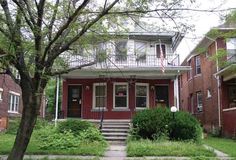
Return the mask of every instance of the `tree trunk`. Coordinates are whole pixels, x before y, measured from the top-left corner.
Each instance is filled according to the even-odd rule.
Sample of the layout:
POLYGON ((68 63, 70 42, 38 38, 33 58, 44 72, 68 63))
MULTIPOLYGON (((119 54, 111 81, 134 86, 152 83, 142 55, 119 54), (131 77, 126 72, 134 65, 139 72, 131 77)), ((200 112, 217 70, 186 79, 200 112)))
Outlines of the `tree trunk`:
POLYGON ((22 83, 21 84, 22 91, 23 107, 23 111, 21 120, 20 125, 18 129, 14 145, 8 157, 8 160, 22 160, 25 152, 29 143, 37 118, 38 112, 39 114, 39 109, 41 104, 41 100, 42 94, 35 91, 27 80, 24 80, 20 79, 24 82, 22 83))

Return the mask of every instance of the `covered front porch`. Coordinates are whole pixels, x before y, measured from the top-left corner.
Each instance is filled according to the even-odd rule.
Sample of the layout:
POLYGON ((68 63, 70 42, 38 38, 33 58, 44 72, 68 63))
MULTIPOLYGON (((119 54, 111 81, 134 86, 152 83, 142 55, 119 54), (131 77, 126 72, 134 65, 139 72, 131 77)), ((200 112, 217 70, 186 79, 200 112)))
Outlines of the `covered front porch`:
POLYGON ((87 119, 131 119, 134 114, 139 110, 161 106, 170 107, 174 105, 178 107, 178 74, 187 69, 180 66, 178 70, 171 68, 165 70, 163 74, 160 69, 154 69, 146 70, 142 69, 136 70, 130 70, 123 69, 122 71, 118 70, 109 71, 107 70, 96 70, 92 71, 84 70, 79 70, 63 76, 63 92, 62 109, 65 118, 72 117, 87 119))

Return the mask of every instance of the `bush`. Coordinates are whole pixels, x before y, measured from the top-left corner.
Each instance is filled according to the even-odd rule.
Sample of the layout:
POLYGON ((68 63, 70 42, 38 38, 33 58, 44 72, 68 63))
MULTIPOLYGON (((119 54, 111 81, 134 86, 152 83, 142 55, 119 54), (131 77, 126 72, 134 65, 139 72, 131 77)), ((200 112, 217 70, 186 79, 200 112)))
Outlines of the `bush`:
POLYGON ((92 142, 97 141, 101 142, 105 142, 105 140, 101 133, 98 129, 94 127, 91 127, 85 130, 80 132, 79 137, 80 139, 85 141, 92 142))
POLYGON ((90 123, 91 122, 85 121, 72 119, 68 119, 68 120, 60 122, 59 121, 57 129, 60 133, 64 133, 66 131, 72 131, 73 134, 78 135, 79 135, 81 131, 87 130, 89 128, 94 126, 90 123))
POLYGON ((41 118, 38 118, 35 125, 34 129, 37 129, 35 130, 43 128, 49 125, 49 122, 41 118))
POLYGON ((199 122, 191 115, 190 114, 186 112, 180 112, 182 111, 178 112, 177 112, 175 116, 175 121, 171 122, 170 125, 171 135, 170 133, 170 138, 174 140, 189 140, 200 141, 202 134, 202 129, 199 122))
POLYGON ((149 109, 138 112, 133 118, 132 120, 133 124, 133 129, 132 133, 134 137, 138 138, 151 139, 161 139, 166 138, 174 140, 190 140, 199 141, 201 137, 202 131, 202 130, 198 121, 191 115, 187 113, 179 111, 180 112, 175 113, 175 118, 174 122, 173 119, 172 114, 168 108, 159 107, 154 109, 149 109))
POLYGON ((7 130, 6 131, 7 134, 16 134, 20 124, 20 118, 12 118, 14 119, 9 119, 8 126, 7 130))
POLYGON ((146 138, 151 139, 156 139, 167 136, 169 136, 165 134, 168 134, 168 126, 171 119, 171 115, 170 111, 164 108, 160 107, 157 109, 147 109, 139 112, 134 116, 132 120, 133 124, 134 131, 136 134, 136 136, 146 139, 146 138))

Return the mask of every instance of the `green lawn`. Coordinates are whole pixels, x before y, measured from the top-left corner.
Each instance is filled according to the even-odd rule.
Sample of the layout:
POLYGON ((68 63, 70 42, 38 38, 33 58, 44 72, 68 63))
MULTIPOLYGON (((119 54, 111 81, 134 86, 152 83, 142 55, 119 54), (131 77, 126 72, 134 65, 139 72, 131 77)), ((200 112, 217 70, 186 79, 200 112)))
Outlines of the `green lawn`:
POLYGON ((236 140, 228 139, 224 138, 208 137, 205 140, 204 138, 204 143, 208 145, 225 153, 229 155, 229 156, 236 157, 236 140))
MULTIPOLYGON (((101 156, 103 155, 105 151, 107 146, 105 144, 99 143, 94 143, 96 142, 90 143, 81 143, 81 144, 78 148, 70 150, 43 150, 39 148, 39 142, 37 141, 37 137, 32 136, 30 143, 27 149, 26 154, 54 154, 77 155, 86 155, 97 156, 101 156)), ((10 134, 0 134, 0 154, 8 154, 14 142, 15 136, 10 134)))
POLYGON ((181 157, 179 156, 194 157, 200 156, 211 157, 215 157, 215 155, 212 150, 208 150, 204 147, 202 145, 188 142, 173 142, 167 141, 161 142, 146 140, 141 140, 137 141, 130 141, 128 142, 127 151, 127 155, 132 157, 151 156, 176 156, 181 157))

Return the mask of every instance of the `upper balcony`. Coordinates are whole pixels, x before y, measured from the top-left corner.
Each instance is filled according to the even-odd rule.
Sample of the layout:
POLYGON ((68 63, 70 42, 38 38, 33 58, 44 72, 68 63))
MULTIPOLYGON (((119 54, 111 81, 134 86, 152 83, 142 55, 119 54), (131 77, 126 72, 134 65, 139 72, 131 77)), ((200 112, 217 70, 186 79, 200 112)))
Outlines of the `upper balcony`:
POLYGON ((92 62, 97 62, 93 65, 86 68, 103 69, 111 69, 132 68, 145 68, 160 67, 164 66, 165 67, 172 67, 179 66, 180 64, 179 59, 179 55, 165 55, 163 59, 162 59, 156 55, 141 55, 143 56, 137 55, 112 55, 105 56, 99 55, 101 56, 72 56, 62 57, 68 60, 68 65, 70 68, 83 65, 92 62))

